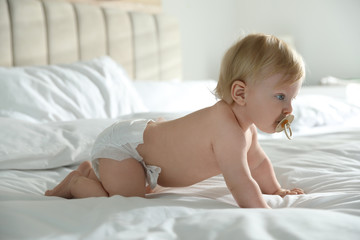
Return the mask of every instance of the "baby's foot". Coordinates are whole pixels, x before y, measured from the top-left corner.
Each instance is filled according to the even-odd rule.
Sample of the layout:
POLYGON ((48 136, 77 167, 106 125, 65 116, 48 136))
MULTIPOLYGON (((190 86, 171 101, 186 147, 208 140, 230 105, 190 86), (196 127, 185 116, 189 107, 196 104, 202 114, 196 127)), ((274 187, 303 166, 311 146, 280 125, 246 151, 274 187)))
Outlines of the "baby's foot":
POLYGON ((68 176, 53 189, 52 190, 48 190, 45 192, 45 196, 56 196, 70 199, 71 197, 72 199, 71 189, 72 181, 82 175, 81 174, 79 171, 75 170, 76 171, 71 172, 68 176))

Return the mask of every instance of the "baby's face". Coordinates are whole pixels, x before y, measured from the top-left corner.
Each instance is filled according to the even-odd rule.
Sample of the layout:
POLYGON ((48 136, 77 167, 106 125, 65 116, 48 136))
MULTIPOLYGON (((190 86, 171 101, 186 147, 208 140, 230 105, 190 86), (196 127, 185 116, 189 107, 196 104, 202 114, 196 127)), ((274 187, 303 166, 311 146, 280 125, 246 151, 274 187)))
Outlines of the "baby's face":
POLYGON ((248 90, 246 96, 246 110, 252 121, 261 131, 268 133, 274 133, 277 125, 282 119, 293 111, 292 105, 292 101, 297 95, 300 89, 302 81, 298 81, 290 85, 277 86, 282 77, 284 76, 280 74, 276 74, 271 76, 254 85, 248 86, 248 90))

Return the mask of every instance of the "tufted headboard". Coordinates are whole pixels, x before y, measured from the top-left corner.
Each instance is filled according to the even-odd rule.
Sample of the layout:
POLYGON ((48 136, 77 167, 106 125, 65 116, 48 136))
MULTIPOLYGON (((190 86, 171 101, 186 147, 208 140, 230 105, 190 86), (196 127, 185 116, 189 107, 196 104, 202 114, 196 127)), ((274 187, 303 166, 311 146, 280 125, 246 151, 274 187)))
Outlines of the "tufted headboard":
POLYGON ((162 80, 181 79, 181 59, 179 27, 176 19, 168 15, 128 12, 123 11, 118 8, 107 8, 85 3, 72 3, 59 0, 0 0, 0 66, 8 67, 30 65, 41 65, 70 63, 81 60, 89 60, 96 57, 107 55, 111 57, 125 68, 129 76, 136 80, 162 80))

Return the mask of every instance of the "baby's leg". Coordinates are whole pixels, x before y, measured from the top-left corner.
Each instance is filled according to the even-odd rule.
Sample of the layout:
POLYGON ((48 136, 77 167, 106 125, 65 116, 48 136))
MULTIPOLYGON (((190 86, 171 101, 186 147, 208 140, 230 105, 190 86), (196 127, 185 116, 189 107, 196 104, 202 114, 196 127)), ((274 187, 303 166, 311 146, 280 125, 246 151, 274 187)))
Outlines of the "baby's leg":
POLYGON ((109 194, 109 196, 118 195, 127 197, 136 196, 141 197, 145 197, 146 188, 145 187, 146 178, 145 177, 145 171, 141 163, 136 160, 132 158, 126 159, 121 161, 117 161, 112 159, 104 159, 99 159, 99 171, 102 184, 104 188, 109 194))
POLYGON ((70 184, 70 192, 73 198, 79 198, 98 197, 108 197, 108 194, 101 184, 98 180, 94 180, 83 176, 80 176, 76 178, 73 178, 70 184))
POLYGON ((73 171, 64 178, 55 188, 51 190, 47 190, 45 193, 45 196, 56 196, 66 198, 72 198, 71 191, 70 191, 72 179, 81 176, 81 174, 79 171, 75 170, 76 171, 73 171))
POLYGON ((91 197, 108 196, 107 192, 103 188, 101 184, 97 178, 91 166, 90 162, 84 162, 76 170, 72 172, 61 182, 52 190, 45 191, 45 196, 57 196, 67 198, 80 198, 91 197))
POLYGON ((99 180, 96 175, 94 171, 90 162, 88 161, 86 161, 82 163, 77 169, 81 174, 83 176, 93 180, 99 181, 99 180))

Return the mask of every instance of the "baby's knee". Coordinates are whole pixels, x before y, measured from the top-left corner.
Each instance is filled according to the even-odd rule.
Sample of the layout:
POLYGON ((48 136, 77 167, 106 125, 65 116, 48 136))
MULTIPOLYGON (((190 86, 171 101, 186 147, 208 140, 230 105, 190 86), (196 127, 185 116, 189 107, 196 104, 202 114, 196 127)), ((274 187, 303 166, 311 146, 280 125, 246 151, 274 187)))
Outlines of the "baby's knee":
POLYGON ((71 178, 70 183, 70 185, 74 185, 78 183, 79 179, 80 178, 82 177, 82 173, 78 170, 74 170, 74 171, 70 173, 71 178))

